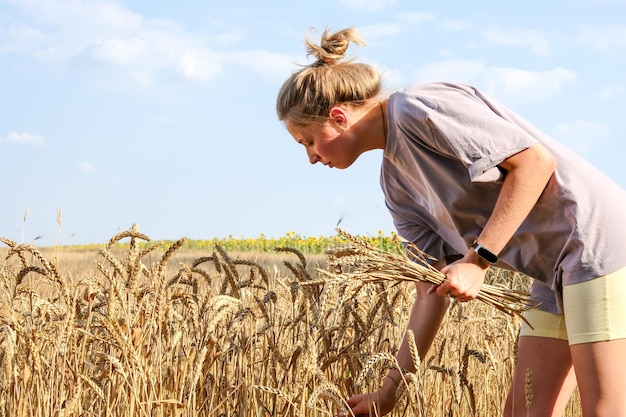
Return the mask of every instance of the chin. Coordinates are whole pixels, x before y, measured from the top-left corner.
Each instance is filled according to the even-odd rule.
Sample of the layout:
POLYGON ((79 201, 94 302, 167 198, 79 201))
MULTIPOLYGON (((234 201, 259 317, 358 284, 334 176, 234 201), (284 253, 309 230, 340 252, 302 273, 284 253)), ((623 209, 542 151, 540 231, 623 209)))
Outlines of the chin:
POLYGON ((341 165, 335 165, 332 167, 336 169, 343 170, 349 168, 353 163, 354 162, 352 162, 341 165))

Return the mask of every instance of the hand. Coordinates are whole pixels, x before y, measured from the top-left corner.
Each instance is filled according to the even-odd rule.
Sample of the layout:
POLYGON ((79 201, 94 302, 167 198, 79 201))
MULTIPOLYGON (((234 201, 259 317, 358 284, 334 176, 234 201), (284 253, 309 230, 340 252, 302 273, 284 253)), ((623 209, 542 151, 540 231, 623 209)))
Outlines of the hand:
POLYGON ((441 296, 449 296, 454 298, 461 302, 469 301, 475 299, 481 289, 485 279, 485 275, 489 265, 484 263, 473 250, 470 250, 463 258, 441 269, 441 272, 446 275, 446 279, 438 286, 434 285, 429 288, 428 293, 431 294, 435 292, 441 296))
MULTIPOLYGON (((368 393, 356 395, 350 398, 347 402, 350 407, 353 414, 356 417, 382 416, 390 412, 395 407, 395 401, 394 394, 386 395, 380 390, 368 393)), ((350 417, 353 415, 348 411, 337 415, 337 417, 350 417)))

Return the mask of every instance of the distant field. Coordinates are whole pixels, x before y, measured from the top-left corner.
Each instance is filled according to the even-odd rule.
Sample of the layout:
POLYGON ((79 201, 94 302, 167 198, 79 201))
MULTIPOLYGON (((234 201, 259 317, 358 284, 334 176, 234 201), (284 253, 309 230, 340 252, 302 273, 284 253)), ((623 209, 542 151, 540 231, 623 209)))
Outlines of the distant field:
MULTIPOLYGON (((341 238, 305 239, 294 234, 281 239, 230 239, 217 241, 149 243, 137 230, 116 235, 109 243, 88 247, 35 248, 6 242, 0 254, 0 414, 10 416, 331 416, 344 407, 344 401, 353 393, 377 388, 402 339, 414 289, 410 284, 332 280, 317 273, 330 267, 324 250, 346 244, 341 238), (287 248, 276 253, 274 247, 287 248)), ((514 363, 518 320, 477 301, 466 304, 453 304, 431 351, 421 360, 417 374, 406 374, 400 404, 391 416, 499 416, 514 363)), ((527 278, 493 269, 489 282, 504 282, 521 289, 529 287, 527 278)), ((391 236, 366 237, 387 250, 395 250, 391 236)), ((566 416, 580 416, 576 397, 570 404, 566 416)))
MULTIPOLYGON (((285 236, 274 238, 261 235, 257 238, 228 236, 228 238, 217 238, 202 240, 187 239, 181 249, 200 251, 213 251, 217 245, 229 252, 238 252, 247 253, 251 252, 268 253, 274 253, 276 248, 287 247, 295 249, 306 255, 322 255, 328 249, 346 243, 339 235, 306 237, 290 231, 285 236)), ((380 230, 376 236, 361 236, 373 245, 389 250, 394 250, 396 246, 395 235, 391 233, 386 234, 380 230)), ((96 250, 104 246, 106 242, 100 244, 64 246, 64 250, 80 251, 85 250, 96 250)), ((156 241, 158 249, 165 250, 175 241, 156 241)), ((117 246, 124 249, 124 242, 117 246)), ((147 242, 144 246, 148 246, 147 242)))

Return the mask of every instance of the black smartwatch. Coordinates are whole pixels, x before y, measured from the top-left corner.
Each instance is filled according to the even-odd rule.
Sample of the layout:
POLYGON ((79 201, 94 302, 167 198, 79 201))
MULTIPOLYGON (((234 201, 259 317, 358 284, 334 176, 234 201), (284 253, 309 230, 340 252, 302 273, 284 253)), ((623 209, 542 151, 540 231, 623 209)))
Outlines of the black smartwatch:
POLYGON ((480 257, 489 263, 492 264, 496 263, 498 260, 498 256, 493 253, 481 245, 476 241, 474 241, 471 246, 478 255, 480 257))

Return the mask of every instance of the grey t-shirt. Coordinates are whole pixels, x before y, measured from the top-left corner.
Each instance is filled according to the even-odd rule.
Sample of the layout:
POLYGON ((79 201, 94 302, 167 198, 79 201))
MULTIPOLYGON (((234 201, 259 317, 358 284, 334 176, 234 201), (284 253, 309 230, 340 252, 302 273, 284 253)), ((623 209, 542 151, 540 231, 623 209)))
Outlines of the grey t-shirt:
POLYGON ((584 281, 616 271, 626 265, 626 191, 585 160, 530 124, 512 111, 470 86, 451 83, 420 83, 390 95, 387 106, 389 132, 381 170, 381 185, 395 225, 400 236, 415 243, 420 249, 438 259, 447 255, 464 254, 483 228, 491 214, 506 173, 497 165, 507 158, 539 142, 552 152, 557 160, 557 168, 535 206, 501 253, 497 266, 526 274, 536 279, 533 288, 533 296, 545 311, 561 313, 561 286, 584 281))

